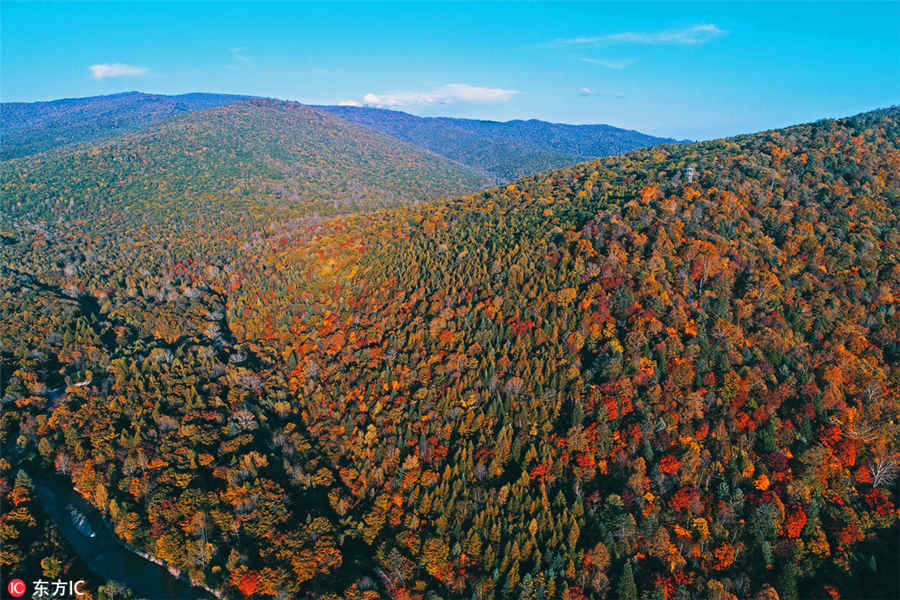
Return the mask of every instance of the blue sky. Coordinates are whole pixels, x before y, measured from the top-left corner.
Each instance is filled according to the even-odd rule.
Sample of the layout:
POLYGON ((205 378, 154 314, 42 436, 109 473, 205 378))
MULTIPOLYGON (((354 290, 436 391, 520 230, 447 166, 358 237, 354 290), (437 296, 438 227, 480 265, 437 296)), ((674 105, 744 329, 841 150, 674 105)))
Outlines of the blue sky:
POLYGON ((663 3, 596 4, 592 3, 285 3, 26 3, 2 1, 2 100, 30 101, 104 94, 130 90, 164 93, 200 91, 252 94, 313 103, 367 103, 419 114, 497 119, 531 118, 574 123, 605 123, 678 138, 706 139, 840 116, 900 103, 900 3, 713 3, 709 4, 663 3))

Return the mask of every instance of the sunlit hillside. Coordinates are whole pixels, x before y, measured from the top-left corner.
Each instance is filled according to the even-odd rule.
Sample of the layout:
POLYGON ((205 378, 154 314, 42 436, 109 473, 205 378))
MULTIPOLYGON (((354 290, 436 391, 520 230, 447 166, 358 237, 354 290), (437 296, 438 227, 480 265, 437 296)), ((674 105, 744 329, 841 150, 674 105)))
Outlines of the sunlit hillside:
POLYGON ((85 227, 124 232, 123 227, 176 221, 187 230, 203 221, 209 225, 249 218, 273 219, 421 202, 475 190, 487 184, 487 179, 469 168, 396 139, 297 103, 251 99, 189 114, 153 125, 140 131, 98 142, 56 149, 43 154, 0 163, 0 193, 5 210, 13 220, 62 226, 82 219, 85 227), (134 221, 120 225, 121 219, 134 221))

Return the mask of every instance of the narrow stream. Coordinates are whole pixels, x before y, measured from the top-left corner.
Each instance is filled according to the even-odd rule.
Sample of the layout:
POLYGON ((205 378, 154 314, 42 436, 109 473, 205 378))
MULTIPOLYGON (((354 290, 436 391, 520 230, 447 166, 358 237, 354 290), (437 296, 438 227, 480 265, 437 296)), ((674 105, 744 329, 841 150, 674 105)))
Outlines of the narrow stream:
MULTIPOLYGON (((118 582, 131 590, 136 598, 148 600, 215 600, 210 594, 171 574, 164 568, 133 553, 123 545, 97 510, 59 478, 29 471, 28 474, 34 484, 36 496, 44 513, 48 516, 81 559, 94 573, 104 580, 118 582), (77 530, 67 509, 71 505, 83 514, 96 536, 88 538, 77 530)), ((16 458, 14 448, 4 448, 4 457, 16 458)), ((79 579, 79 573, 71 573, 73 579, 79 579)))

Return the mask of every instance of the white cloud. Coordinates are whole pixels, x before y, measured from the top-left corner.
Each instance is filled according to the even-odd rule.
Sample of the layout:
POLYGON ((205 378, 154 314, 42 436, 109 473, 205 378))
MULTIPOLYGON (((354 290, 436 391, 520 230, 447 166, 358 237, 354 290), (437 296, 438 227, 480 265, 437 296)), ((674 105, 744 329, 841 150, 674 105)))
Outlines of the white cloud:
POLYGON ((635 63, 635 59, 628 58, 624 59, 613 59, 591 58, 580 58, 579 60, 586 63, 599 65, 609 69, 622 70, 635 63))
POLYGON ((231 48, 230 52, 231 52, 233 58, 237 61, 247 64, 251 63, 253 61, 244 53, 247 51, 247 47, 238 47, 234 48, 231 48))
POLYGON ((393 107, 434 104, 449 104, 457 102, 476 103, 506 102, 519 92, 512 90, 474 86, 460 83, 451 83, 431 91, 421 92, 405 91, 376 94, 368 93, 358 100, 347 100, 339 104, 357 106, 393 107))
POLYGON ((145 67, 137 66, 120 63, 105 63, 89 66, 92 78, 98 80, 117 77, 128 76, 140 76, 145 75, 150 71, 145 67))
POLYGON ((587 97, 588 96, 611 96, 621 98, 625 97, 625 94, 621 92, 592 90, 591 88, 584 87, 579 90, 579 95, 587 97))
POLYGON ((701 24, 681 29, 669 30, 654 32, 623 32, 591 37, 580 37, 555 41, 551 45, 560 46, 585 46, 598 45, 604 43, 628 43, 657 45, 662 44, 693 45, 702 44, 726 34, 726 31, 712 24, 701 24))
POLYGON ((517 91, 498 88, 490 88, 467 85, 468 84, 449 84, 443 87, 447 97, 466 102, 501 102, 509 100, 517 91))

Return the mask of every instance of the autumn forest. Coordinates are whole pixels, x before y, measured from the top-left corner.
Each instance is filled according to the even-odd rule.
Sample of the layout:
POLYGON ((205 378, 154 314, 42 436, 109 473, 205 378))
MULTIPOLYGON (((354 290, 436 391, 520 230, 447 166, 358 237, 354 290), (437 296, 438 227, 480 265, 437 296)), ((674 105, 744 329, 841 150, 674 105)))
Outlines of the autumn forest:
MULTIPOLYGON (((126 103, 134 121, 84 125, 70 107, 50 115, 68 141, 21 127, 22 140, 0 164, 0 472, 1 571, 33 581, 79 572, 96 600, 152 597, 91 563, 42 498, 52 489, 78 495, 95 530, 108 533, 123 553, 150 558, 167 568, 192 598, 374 600, 502 599, 717 600, 891 599, 900 595, 900 110, 895 108, 713 141, 686 143, 603 129, 603 145, 589 146, 597 130, 565 130, 534 124, 507 130, 457 122, 372 122, 383 116, 244 97, 165 101, 135 97, 96 101, 126 103), (491 139, 491 168, 476 148, 491 139)), ((4 120, 26 122, 8 107, 4 120)))

